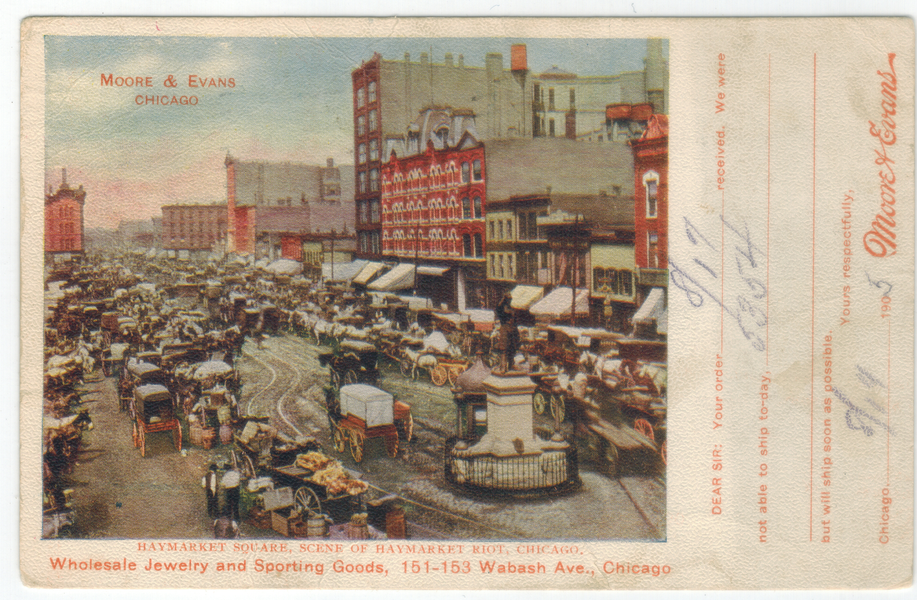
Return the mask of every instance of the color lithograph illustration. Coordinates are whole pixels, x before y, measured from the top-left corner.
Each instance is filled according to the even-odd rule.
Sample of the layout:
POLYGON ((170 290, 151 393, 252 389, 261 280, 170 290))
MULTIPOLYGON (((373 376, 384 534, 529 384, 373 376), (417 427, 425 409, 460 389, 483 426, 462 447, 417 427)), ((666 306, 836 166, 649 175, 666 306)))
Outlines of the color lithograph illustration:
POLYGON ((660 39, 611 40, 166 38, 49 36, 45 39, 46 97, 45 301, 44 536, 87 538, 211 538, 218 527, 248 538, 411 539, 665 539, 667 139, 668 43, 660 39), (167 484, 171 501, 154 505, 145 501, 167 484))
POLYGON ((524 589, 876 587, 910 586, 913 533, 913 28, 896 19, 761 21, 155 19, 36 19, 23 24, 23 293, 21 570, 26 585, 60 587, 274 587, 396 589, 524 589))

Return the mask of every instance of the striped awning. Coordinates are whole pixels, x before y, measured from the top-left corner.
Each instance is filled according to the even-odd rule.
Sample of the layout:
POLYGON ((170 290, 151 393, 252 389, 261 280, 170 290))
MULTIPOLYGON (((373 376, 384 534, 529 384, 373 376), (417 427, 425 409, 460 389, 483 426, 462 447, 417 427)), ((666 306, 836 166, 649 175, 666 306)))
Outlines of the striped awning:
POLYGON ((533 304, 544 297, 544 287, 536 286, 517 285, 511 292, 512 299, 511 302, 511 308, 515 309, 524 310, 530 309, 533 304))
MULTIPOLYGON (((536 316, 542 316, 558 318, 569 317, 570 315, 572 299, 572 289, 569 287, 558 287, 536 303, 530 308, 530 312, 536 316)), ((589 289, 577 288, 575 307, 576 314, 586 315, 589 311, 589 289)))
POLYGON ((378 262, 368 262, 362 269, 353 279, 352 282, 361 285, 365 285, 385 267, 384 263, 378 262))
POLYGON ((652 288, 652 289, 640 308, 631 320, 635 323, 640 322, 649 322, 654 320, 658 321, 665 311, 665 297, 663 288, 652 288))
POLYGON ((415 274, 415 268, 413 264, 407 263, 401 263, 373 282, 368 285, 368 289, 380 291, 393 291, 411 288, 414 284, 415 274))

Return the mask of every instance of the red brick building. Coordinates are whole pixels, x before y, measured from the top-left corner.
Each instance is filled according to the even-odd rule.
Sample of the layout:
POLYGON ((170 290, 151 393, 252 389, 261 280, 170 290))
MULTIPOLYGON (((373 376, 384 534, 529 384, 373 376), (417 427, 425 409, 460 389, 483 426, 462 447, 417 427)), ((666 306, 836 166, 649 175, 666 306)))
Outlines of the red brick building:
POLYGON ((169 250, 205 251, 209 252, 219 244, 225 243, 227 232, 227 205, 222 203, 205 205, 167 205, 162 207, 162 249, 169 250))
POLYGON ((635 260, 638 269, 649 271, 667 271, 668 217, 668 119, 666 115, 655 114, 650 117, 646 129, 641 137, 630 142, 634 156, 634 193, 635 260))
POLYGON ((82 185, 75 189, 68 186, 66 179, 66 169, 62 169, 62 181, 57 192, 51 193, 50 188, 45 200, 45 223, 44 250, 48 253, 82 253, 84 249, 84 215, 83 210, 86 194, 82 185))

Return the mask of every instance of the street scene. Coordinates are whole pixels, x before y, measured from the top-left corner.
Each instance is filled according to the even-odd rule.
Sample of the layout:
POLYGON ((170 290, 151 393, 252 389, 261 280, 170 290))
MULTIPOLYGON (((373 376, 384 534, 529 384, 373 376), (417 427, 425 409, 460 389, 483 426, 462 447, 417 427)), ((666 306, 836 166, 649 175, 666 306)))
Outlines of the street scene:
POLYGON ((329 41, 319 49, 313 42, 201 39, 196 47, 160 47, 144 39, 108 42, 113 64, 149 64, 149 79, 90 60, 96 44, 70 38, 47 41, 48 85, 45 216, 44 387, 42 435, 43 538, 118 539, 243 538, 473 540, 666 540, 668 141, 668 44, 666 40, 522 41, 501 39, 329 41), (121 111, 113 129, 101 130, 54 88, 81 68, 93 78, 87 87, 121 111), (181 59, 219 66, 227 53, 252 57, 252 65, 229 60, 214 76, 174 75, 156 62, 181 59), (212 137, 169 145, 169 127, 218 130, 212 137), (247 72, 272 73, 255 86, 247 72))

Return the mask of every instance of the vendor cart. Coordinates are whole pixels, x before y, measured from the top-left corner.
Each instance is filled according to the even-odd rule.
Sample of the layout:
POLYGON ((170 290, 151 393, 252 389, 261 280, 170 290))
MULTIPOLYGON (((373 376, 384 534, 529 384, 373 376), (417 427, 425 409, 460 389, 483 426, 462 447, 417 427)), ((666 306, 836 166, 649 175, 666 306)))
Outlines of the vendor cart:
POLYGON ((323 471, 305 468, 296 461, 291 464, 274 467, 268 467, 264 470, 272 479, 277 487, 289 487, 295 490, 293 497, 294 505, 302 515, 326 513, 336 521, 347 521, 353 513, 362 512, 363 504, 363 494, 368 488, 367 484, 359 480, 359 473, 337 467, 341 474, 350 483, 333 491, 329 483, 322 478, 323 471))
POLYGON ((137 387, 134 392, 130 408, 131 418, 133 423, 132 432, 134 446, 140 448, 142 457, 146 455, 146 438, 148 434, 171 431, 176 449, 181 451, 182 439, 180 422, 175 415, 173 401, 168 389, 161 385, 155 384, 148 384, 137 387))
POLYGON ((413 434, 413 419, 409 404, 394 400, 392 395, 380 389, 363 384, 341 386, 339 393, 328 390, 326 397, 330 429, 335 450, 341 454, 349 447, 350 453, 356 463, 362 462, 365 452, 365 444, 368 439, 383 438, 388 456, 397 457, 400 441, 409 442, 413 434))

